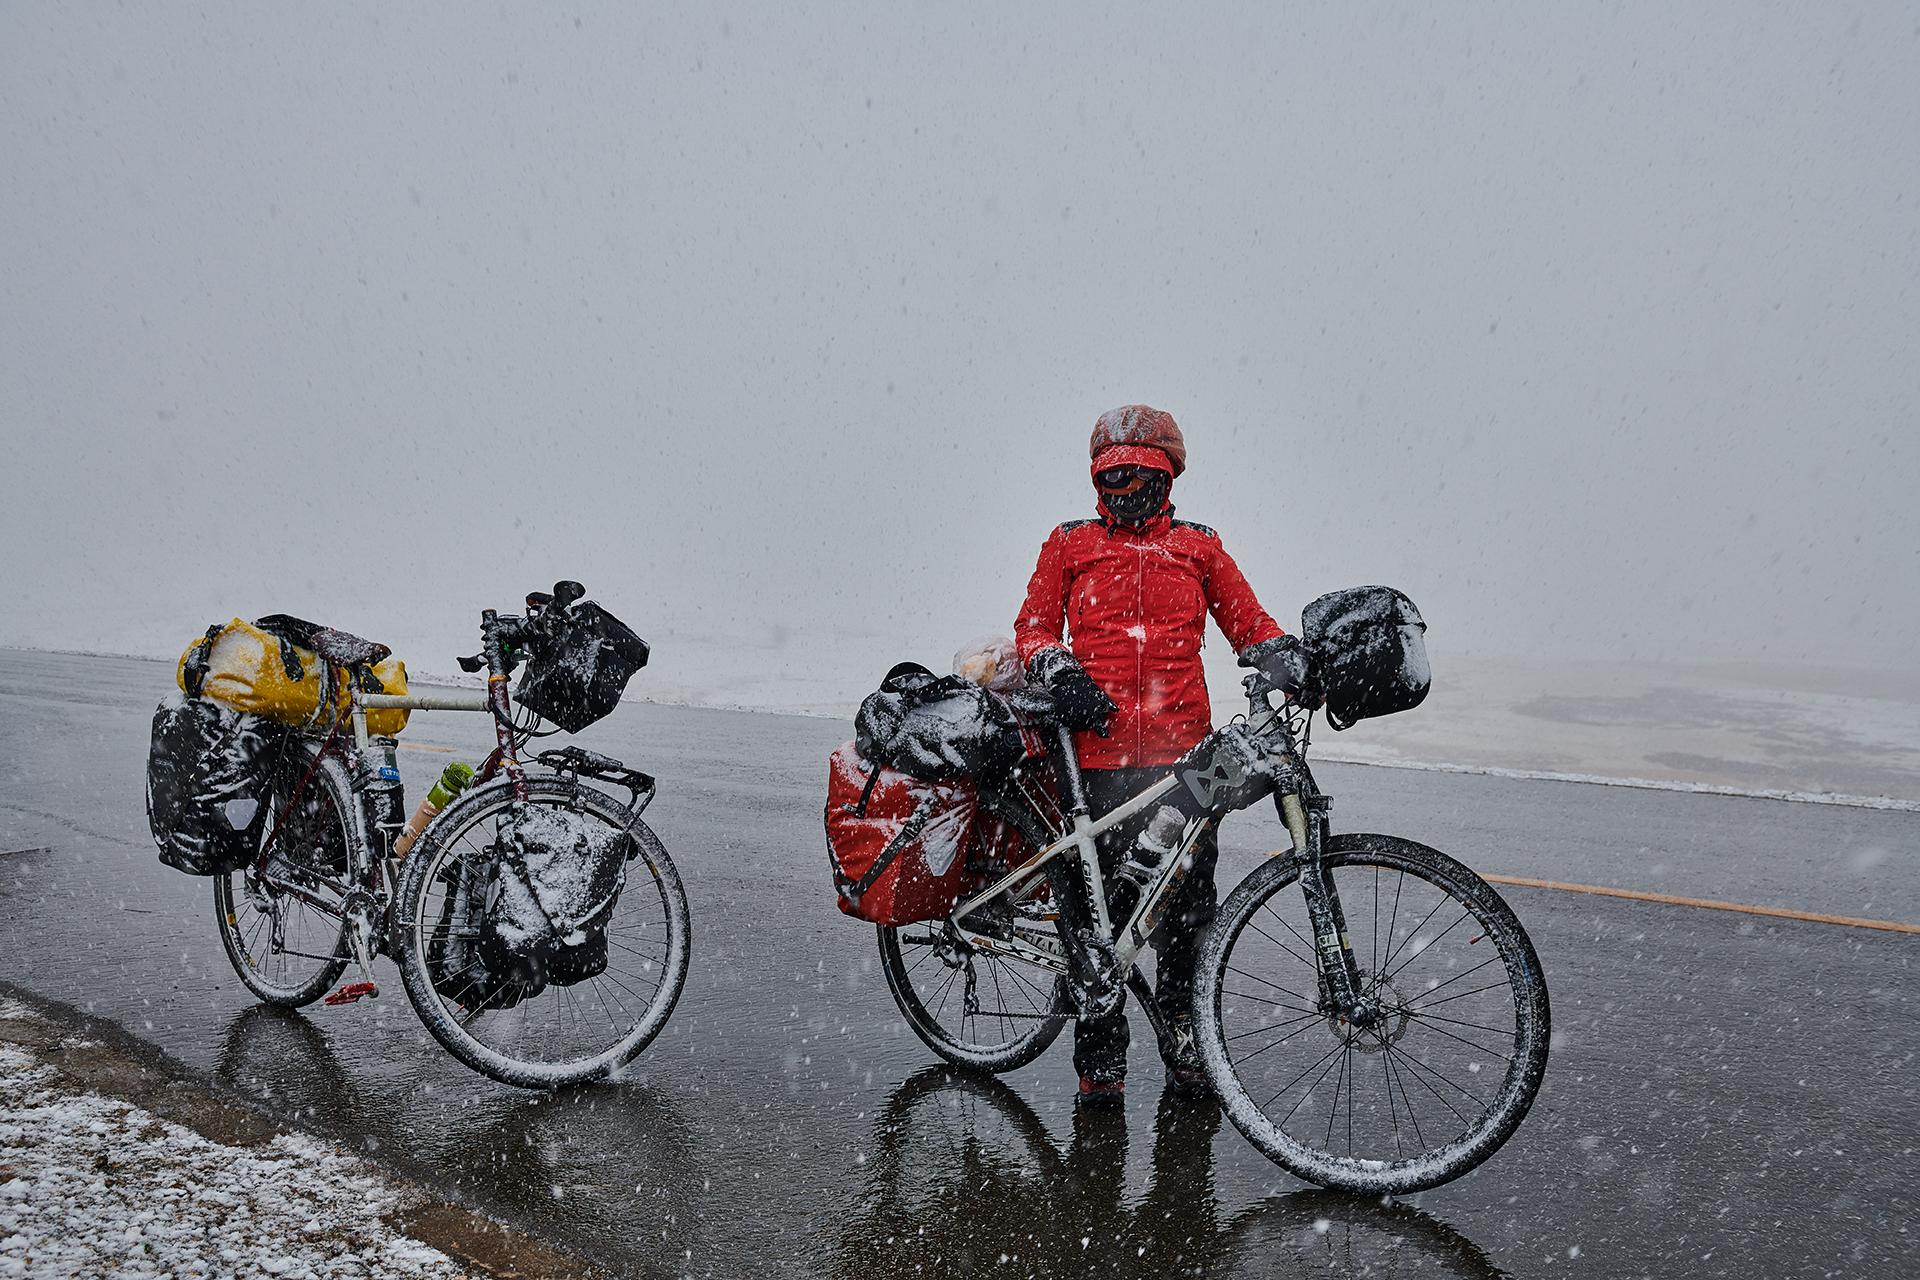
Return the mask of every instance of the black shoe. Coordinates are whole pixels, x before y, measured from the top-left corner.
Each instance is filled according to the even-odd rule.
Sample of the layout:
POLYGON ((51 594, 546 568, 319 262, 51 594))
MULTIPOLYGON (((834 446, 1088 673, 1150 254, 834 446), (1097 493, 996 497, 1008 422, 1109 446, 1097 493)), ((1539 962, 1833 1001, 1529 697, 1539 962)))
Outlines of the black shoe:
POLYGON ((1163 1054, 1169 1084, 1180 1089, 1196 1091, 1210 1091, 1211 1087, 1200 1057, 1191 1017, 1177 1017, 1169 1020, 1167 1027, 1168 1044, 1163 1054))
POLYGON ((1105 1078, 1084 1075, 1080 1078, 1078 1090, 1078 1101, 1084 1104, 1105 1106, 1118 1105, 1124 1102, 1125 1077, 1105 1078))

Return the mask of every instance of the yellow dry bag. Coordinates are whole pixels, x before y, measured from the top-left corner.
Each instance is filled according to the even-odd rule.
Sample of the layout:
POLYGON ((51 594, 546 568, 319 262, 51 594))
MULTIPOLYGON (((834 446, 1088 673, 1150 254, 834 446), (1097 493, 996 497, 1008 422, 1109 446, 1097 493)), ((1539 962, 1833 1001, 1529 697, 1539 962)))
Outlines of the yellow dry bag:
MULTIPOLYGON (((350 680, 359 682, 364 691, 401 695, 408 693, 404 663, 387 655, 384 647, 361 641, 365 653, 382 655, 376 660, 346 664, 327 661, 312 649, 296 643, 281 628, 271 631, 236 618, 226 624, 213 626, 184 651, 177 666, 176 681, 187 696, 206 696, 229 707, 297 727, 322 730, 351 709, 350 680)), ((379 708, 366 713, 369 734, 396 735, 407 725, 409 711, 379 708)))

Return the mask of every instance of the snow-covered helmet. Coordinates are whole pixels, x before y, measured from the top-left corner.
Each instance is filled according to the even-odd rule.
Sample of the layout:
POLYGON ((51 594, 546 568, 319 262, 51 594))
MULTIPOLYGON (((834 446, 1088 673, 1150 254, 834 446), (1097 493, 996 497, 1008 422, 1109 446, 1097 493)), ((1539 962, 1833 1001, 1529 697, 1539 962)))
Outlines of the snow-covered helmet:
POLYGON ((1171 465, 1171 474, 1176 477, 1183 473, 1186 463, 1186 448, 1183 436, 1172 415, 1151 406, 1137 404, 1118 407, 1102 414, 1096 422, 1090 442, 1090 457, 1096 461, 1096 470, 1103 469, 1098 465, 1102 453, 1117 446, 1159 450, 1171 465))

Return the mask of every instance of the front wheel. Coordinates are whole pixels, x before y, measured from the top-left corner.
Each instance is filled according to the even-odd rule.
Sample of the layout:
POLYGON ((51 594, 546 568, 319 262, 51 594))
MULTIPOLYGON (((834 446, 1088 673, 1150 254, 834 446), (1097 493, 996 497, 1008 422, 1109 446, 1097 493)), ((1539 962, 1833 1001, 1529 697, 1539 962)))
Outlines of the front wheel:
POLYGON ((462 1063, 505 1084, 545 1090, 604 1078, 639 1054, 664 1026, 684 985, 690 948, 688 911, 682 881, 658 838, 629 808, 596 789, 545 777, 529 780, 528 805, 568 810, 630 834, 632 843, 624 882, 588 961, 503 956, 490 946, 488 889, 500 856, 497 844, 512 808, 512 789, 504 784, 468 793, 434 821, 407 858, 400 882, 392 937, 408 995, 429 1031, 462 1063))
POLYGON ((1467 868, 1433 849, 1392 836, 1346 834, 1330 839, 1321 861, 1345 917, 1366 1013, 1351 1021, 1337 1008, 1323 980, 1300 881, 1303 864, 1297 857, 1275 857, 1254 871, 1227 897, 1202 946, 1195 991, 1196 1036, 1207 1073, 1232 1122, 1263 1154, 1298 1176, 1328 1188, 1375 1194, 1404 1194, 1445 1183, 1472 1169, 1499 1148, 1524 1118, 1543 1079, 1549 1049, 1549 1003, 1540 961, 1515 915, 1493 889, 1467 868))

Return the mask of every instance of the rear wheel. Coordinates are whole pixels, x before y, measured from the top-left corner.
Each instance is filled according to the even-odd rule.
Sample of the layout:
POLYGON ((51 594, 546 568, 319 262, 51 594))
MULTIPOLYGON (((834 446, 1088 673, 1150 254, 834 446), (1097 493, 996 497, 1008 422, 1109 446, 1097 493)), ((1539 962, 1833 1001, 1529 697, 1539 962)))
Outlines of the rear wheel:
POLYGON ((252 865, 213 877, 214 907, 224 949, 242 983, 263 1002, 286 1007, 304 1006, 326 993, 346 969, 345 920, 340 909, 349 883, 354 839, 349 819, 354 796, 344 767, 332 757, 321 759, 302 788, 299 784, 312 762, 298 753, 278 771, 266 812, 259 820, 262 838, 273 837, 265 864, 257 872, 252 865))
MULTIPOLYGON (((1047 1049, 1072 1017, 1064 979, 1038 966, 948 941, 944 921, 896 927, 877 926, 882 970, 898 1007, 916 1036, 947 1061, 961 1067, 997 1073, 1014 1070, 1035 1060, 1047 1049)), ((1036 930, 1026 917, 1018 917, 1022 931, 1036 930)))
POLYGON ((1379 835, 1343 835, 1330 839, 1322 861, 1342 908, 1368 1011, 1349 1022, 1327 994, 1299 881, 1302 865, 1295 857, 1274 858, 1250 874, 1226 899, 1204 942, 1195 993, 1196 1035, 1209 1077, 1235 1126, 1268 1157, 1302 1178, 1330 1188, 1376 1194, 1412 1192, 1456 1179, 1495 1152, 1525 1117, 1544 1075, 1549 1045, 1549 1001, 1539 959, 1514 914, 1491 887, 1458 862, 1416 843, 1379 835))
POLYGON ((640 1053, 666 1023, 684 984, 689 957, 689 916, 682 882, 659 839, 627 807, 596 789, 544 777, 530 780, 528 804, 568 810, 632 835, 624 885, 605 924, 605 968, 570 980, 551 969, 531 976, 520 966, 504 977, 482 955, 481 905, 463 906, 463 886, 486 882, 493 872, 498 832, 511 811, 512 790, 504 784, 469 793, 433 822, 408 856, 401 878, 392 939, 409 998, 436 1039, 467 1066, 506 1084, 542 1090, 604 1078, 640 1053))

